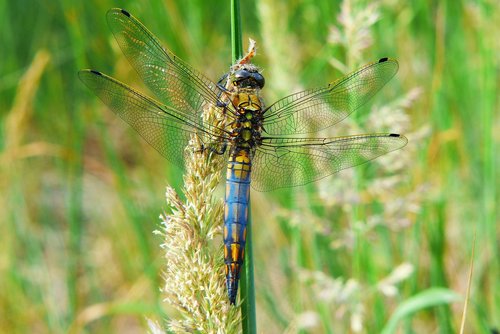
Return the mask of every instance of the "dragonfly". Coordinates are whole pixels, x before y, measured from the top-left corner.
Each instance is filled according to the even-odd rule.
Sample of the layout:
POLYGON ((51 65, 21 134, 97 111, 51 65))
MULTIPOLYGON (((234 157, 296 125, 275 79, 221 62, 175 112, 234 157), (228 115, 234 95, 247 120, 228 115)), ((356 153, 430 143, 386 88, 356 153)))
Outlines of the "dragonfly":
POLYGON ((156 98, 150 97, 107 75, 95 70, 80 70, 79 75, 80 80, 115 113, 131 126, 154 148, 168 160, 179 166, 183 165, 184 151, 192 135, 200 139, 200 149, 223 155, 227 162, 223 239, 224 261, 228 298, 231 305, 236 303, 241 268, 244 260, 250 196, 250 186, 259 192, 302 185, 315 181, 347 168, 362 164, 406 145, 408 140, 402 135, 393 133, 366 134, 327 138, 310 137, 313 133, 326 129, 340 122, 369 101, 398 71, 398 63, 395 59, 384 58, 367 65, 344 77, 321 87, 294 93, 266 106, 260 93, 266 82, 259 68, 251 63, 255 48, 230 68, 229 72, 216 83, 162 46, 158 39, 137 19, 124 9, 113 8, 107 14, 108 24, 124 55, 156 98), (206 121, 207 108, 216 108, 225 121, 217 124, 206 121))

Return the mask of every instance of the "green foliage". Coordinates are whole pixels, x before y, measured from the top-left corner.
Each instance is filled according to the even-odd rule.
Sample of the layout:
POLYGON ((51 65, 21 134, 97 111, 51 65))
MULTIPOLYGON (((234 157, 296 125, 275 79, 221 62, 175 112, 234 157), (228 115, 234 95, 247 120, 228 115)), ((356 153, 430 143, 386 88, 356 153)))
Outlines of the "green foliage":
MULTIPOLYGON (((255 265, 258 333, 326 333, 399 331, 407 333, 458 332, 464 300, 456 301, 450 291, 465 297, 474 232, 477 240, 465 332, 479 333, 500 327, 500 285, 498 216, 499 198, 499 60, 500 8, 494 0, 466 1, 357 1, 241 1, 243 50, 250 36, 257 41, 258 52, 255 63, 264 69, 266 102, 299 90, 325 84, 367 62, 386 56, 400 60, 400 71, 371 104, 335 128, 327 135, 384 131, 403 132, 410 140, 408 146, 368 165, 347 170, 313 184, 267 193, 252 192, 253 247, 255 265)), ((182 172, 164 160, 82 86, 75 73, 81 68, 96 68, 146 92, 115 43, 104 19, 108 8, 123 6, 140 20, 176 54, 217 81, 231 63, 230 18, 229 1, 152 1, 84 1, 0 1, 2 60, 0 64, 0 254, 0 328, 7 333, 108 332, 146 332, 146 317, 162 321, 179 315, 161 303, 162 239, 151 232, 159 227, 159 216, 166 207, 164 195, 167 184, 182 192, 182 172)))

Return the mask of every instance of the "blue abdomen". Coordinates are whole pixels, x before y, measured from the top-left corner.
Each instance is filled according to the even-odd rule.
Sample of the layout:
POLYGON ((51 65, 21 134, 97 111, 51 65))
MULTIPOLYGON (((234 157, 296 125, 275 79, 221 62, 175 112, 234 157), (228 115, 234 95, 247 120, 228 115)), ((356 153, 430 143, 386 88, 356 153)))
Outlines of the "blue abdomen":
POLYGON ((229 159, 227 168, 224 225, 224 257, 226 276, 226 282, 230 303, 235 304, 241 267, 243 263, 247 223, 248 219, 251 165, 249 151, 245 149, 239 149, 232 153, 229 159))

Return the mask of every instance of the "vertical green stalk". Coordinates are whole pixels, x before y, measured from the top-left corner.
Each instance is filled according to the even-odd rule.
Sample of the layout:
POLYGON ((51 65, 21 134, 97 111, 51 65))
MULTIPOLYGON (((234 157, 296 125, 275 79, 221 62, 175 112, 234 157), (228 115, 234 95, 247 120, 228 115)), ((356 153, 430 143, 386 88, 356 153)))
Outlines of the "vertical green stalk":
POLYGON ((240 7, 239 0, 230 0, 231 6, 231 35, 232 57, 232 62, 234 63, 238 60, 243 56, 242 43, 241 23, 240 12, 240 7))
MULTIPOLYGON (((69 99, 67 106, 69 122, 72 126, 72 131, 69 132, 67 145, 71 148, 71 152, 75 152, 68 164, 67 175, 69 195, 66 202, 67 209, 66 213, 68 220, 69 232, 67 278, 66 285, 69 303, 67 318, 68 322, 74 322, 83 305, 81 290, 81 272, 83 265, 83 254, 82 241, 84 225, 83 220, 84 213, 83 204, 83 188, 84 166, 83 159, 84 155, 83 150, 85 134, 84 117, 83 118, 82 105, 79 99, 69 99)), ((78 65, 84 64, 81 49, 82 45, 77 42, 84 40, 80 34, 80 31, 73 24, 66 22, 68 29, 68 38, 75 42, 73 51, 76 56, 78 65)), ((80 96, 81 87, 72 80, 71 83, 66 89, 67 96, 80 96)), ((60 2, 61 10, 66 13, 69 12, 68 4, 60 2)))
MULTIPOLYGON (((241 308, 242 320, 242 329, 243 333, 256 333, 256 316, 255 299, 254 274, 252 240, 252 230, 251 215, 249 214, 247 226, 247 234, 245 256, 240 285, 240 299, 242 302, 241 308)), ((232 62, 235 63, 243 56, 242 43, 240 8, 239 0, 230 0, 231 6, 231 34, 232 56, 232 62)), ((249 212, 251 211, 249 206, 249 212)))
POLYGON ((247 227, 247 235, 245 251, 245 256, 241 278, 240 297, 241 301, 242 327, 244 334, 252 334, 256 333, 256 314, 255 299, 254 276, 253 256, 252 235, 252 227, 250 209, 250 203, 249 206, 249 213, 247 227))

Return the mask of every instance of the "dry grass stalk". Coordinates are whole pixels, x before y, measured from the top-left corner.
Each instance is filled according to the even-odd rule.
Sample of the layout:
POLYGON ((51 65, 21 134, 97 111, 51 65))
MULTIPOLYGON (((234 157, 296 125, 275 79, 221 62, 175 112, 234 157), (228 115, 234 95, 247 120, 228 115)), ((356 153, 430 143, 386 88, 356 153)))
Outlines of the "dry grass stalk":
MULTIPOLYGON (((193 135, 190 144, 186 150, 186 171, 184 175, 184 199, 183 201, 173 188, 167 187, 166 194, 167 202, 173 213, 162 215, 165 257, 164 286, 165 301, 179 312, 182 317, 169 319, 168 330, 177 333, 229 333, 236 332, 240 324, 240 317, 237 309, 229 305, 224 278, 221 243, 221 231, 223 212, 223 201, 214 192, 221 178, 221 171, 225 165, 224 157, 213 153, 208 149, 200 150, 201 145, 200 138, 193 135)), ((215 108, 207 108, 208 122, 220 124, 223 120, 215 117, 222 114, 215 108)))

